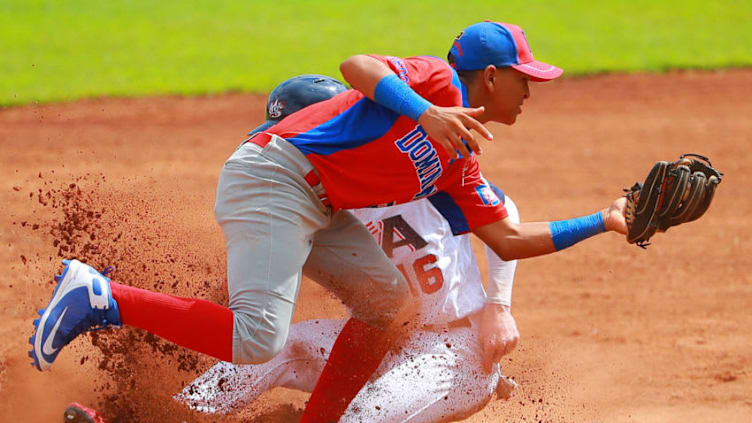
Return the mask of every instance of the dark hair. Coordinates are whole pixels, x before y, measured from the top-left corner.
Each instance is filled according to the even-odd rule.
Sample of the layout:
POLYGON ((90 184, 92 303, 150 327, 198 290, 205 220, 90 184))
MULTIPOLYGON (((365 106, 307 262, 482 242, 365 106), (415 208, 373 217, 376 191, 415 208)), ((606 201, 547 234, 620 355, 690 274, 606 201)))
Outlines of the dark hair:
MULTIPOLYGON (((483 70, 463 70, 465 71, 456 70, 457 74, 463 81, 470 82, 474 80, 483 70)), ((447 60, 449 64, 453 66, 456 61, 454 56, 450 51, 447 55, 447 60)))

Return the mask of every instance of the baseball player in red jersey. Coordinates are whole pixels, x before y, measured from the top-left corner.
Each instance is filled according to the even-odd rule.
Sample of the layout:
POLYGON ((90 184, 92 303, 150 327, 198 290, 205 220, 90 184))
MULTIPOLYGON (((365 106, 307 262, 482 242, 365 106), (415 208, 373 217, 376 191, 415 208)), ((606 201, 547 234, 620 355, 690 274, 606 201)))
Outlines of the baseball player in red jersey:
MULTIPOLYGON (((454 236, 451 227, 452 212, 430 198, 395 206, 350 210, 366 226, 377 242, 406 278, 417 307, 413 330, 397 343, 371 379, 351 403, 340 421, 429 422, 450 421, 465 418, 483 408, 496 391, 506 399, 514 387, 514 382, 502 376, 494 357, 484 353, 478 333, 478 324, 485 308, 503 310, 504 323, 496 333, 513 345, 520 336, 510 310, 512 287, 516 261, 505 262, 486 247, 489 266, 489 295, 485 294, 468 235, 454 236)), ((263 364, 240 366, 221 361, 174 397, 192 408, 206 412, 230 413, 241 409, 269 389, 280 386, 311 392, 328 357, 328 353, 345 320, 316 320, 292 324, 285 348, 271 360, 263 364)), ((263 131, 291 113, 316 102, 325 100, 345 90, 344 85, 328 77, 317 75, 303 75, 285 81, 273 90, 267 103, 267 122, 253 132, 263 131)), ((501 199, 514 222, 520 222, 515 204, 496 187, 490 185, 495 199, 501 199)))
MULTIPOLYGON (((486 21, 466 28, 450 48, 450 64, 432 57, 399 58, 378 56, 354 56, 341 64, 342 75, 355 88, 304 109, 251 138, 231 155, 220 173, 214 214, 227 237, 229 308, 199 299, 182 298, 117 284, 90 267, 75 260, 66 263, 57 287, 31 338, 33 365, 42 370, 50 367, 62 347, 84 331, 94 327, 125 324, 138 327, 183 346, 235 363, 262 363, 274 357, 285 344, 304 266, 308 275, 343 300, 354 316, 343 327, 310 399, 303 421, 336 421, 388 351, 392 326, 400 326, 409 309, 408 283, 375 242, 364 225, 343 209, 396 204, 436 195, 456 217, 452 229, 456 234, 473 232, 505 261, 552 253, 604 231, 626 232, 623 197, 591 215, 560 221, 515 224, 481 177, 475 154, 481 152, 468 127, 491 139, 484 122, 514 123, 525 98, 529 97, 528 82, 558 78, 562 70, 534 60, 522 30, 515 25, 486 21), (353 361, 351 353, 368 349, 370 354, 353 361)), ((489 324, 480 322, 480 334, 488 330, 489 324)), ((505 352, 503 342, 491 347, 505 352)))

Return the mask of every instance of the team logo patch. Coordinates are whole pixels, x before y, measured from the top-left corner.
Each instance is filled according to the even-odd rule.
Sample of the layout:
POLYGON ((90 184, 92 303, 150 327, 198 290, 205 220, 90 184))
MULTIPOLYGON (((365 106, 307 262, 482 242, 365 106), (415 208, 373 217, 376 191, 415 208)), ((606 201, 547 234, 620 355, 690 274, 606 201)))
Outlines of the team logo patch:
POLYGON ((284 102, 278 99, 274 99, 269 105, 268 109, 268 113, 269 117, 275 119, 281 117, 283 111, 285 106, 284 102))
POLYGON ((500 200, 493 190, 487 185, 479 185, 475 189, 481 200, 484 205, 491 206, 495 206, 500 204, 500 200))

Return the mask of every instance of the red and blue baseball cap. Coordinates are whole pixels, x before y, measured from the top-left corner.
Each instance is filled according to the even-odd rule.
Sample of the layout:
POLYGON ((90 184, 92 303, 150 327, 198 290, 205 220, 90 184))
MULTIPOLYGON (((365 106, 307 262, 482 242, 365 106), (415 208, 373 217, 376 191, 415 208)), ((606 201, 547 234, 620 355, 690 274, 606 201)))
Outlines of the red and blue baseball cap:
POLYGON ((513 24, 485 21, 470 26, 457 36, 451 48, 450 52, 454 59, 453 67, 459 71, 480 70, 491 64, 499 67, 511 67, 529 76, 531 81, 548 81, 558 77, 564 72, 561 68, 535 60, 533 56, 523 30, 518 26, 513 24))

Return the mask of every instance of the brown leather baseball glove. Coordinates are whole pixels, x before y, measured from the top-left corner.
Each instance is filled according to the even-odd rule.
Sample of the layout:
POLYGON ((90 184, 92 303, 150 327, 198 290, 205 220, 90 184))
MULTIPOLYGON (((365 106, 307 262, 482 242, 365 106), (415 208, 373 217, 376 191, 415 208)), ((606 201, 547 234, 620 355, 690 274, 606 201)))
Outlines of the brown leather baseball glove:
POLYGON ((668 228, 698 219, 708 208, 713 198, 716 187, 721 181, 723 174, 712 167, 708 158, 697 154, 682 154, 678 161, 670 162, 660 161, 655 164, 643 183, 638 182, 629 189, 625 189, 627 201, 625 216, 628 228, 627 241, 643 248, 647 247, 649 240, 656 231, 665 232, 668 228))

